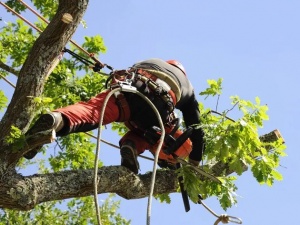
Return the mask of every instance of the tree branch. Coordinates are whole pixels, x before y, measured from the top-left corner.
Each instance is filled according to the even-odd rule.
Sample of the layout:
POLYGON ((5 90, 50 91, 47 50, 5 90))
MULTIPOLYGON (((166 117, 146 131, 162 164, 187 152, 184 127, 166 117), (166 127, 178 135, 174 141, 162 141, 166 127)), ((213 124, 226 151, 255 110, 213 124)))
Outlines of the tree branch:
MULTIPOLYGON (((17 174, 9 177, 8 181, 2 181, 0 188, 0 207, 5 208, 23 210, 29 210, 33 208, 38 204, 44 202, 92 195, 94 190, 93 179, 93 170, 77 170, 75 171, 67 171, 24 177, 17 174)), ((99 178, 98 193, 115 193, 126 199, 134 199, 143 198, 148 196, 152 173, 137 176, 124 167, 120 166, 99 167, 98 178, 99 178)), ((158 170, 156 176, 156 183, 154 191, 154 194, 171 193, 177 191, 177 178, 174 170, 158 170)))
POLYGON ((0 62, 0 68, 12 74, 13 74, 18 77, 19 73, 19 71, 18 71, 2 62, 1 60, 0 62))
MULTIPOLYGON (((25 177, 10 171, 0 179, 0 207, 5 208, 23 210, 29 210, 33 208, 38 204, 44 202, 92 195, 94 190, 93 179, 93 170, 87 170, 65 171, 55 173, 39 174, 25 177)), ((109 166, 99 168, 98 177, 99 181, 98 188, 98 193, 115 193, 124 198, 131 199, 143 198, 148 196, 151 180, 152 173, 149 173, 137 176, 124 167, 120 166, 109 166)), ((175 193, 178 187, 177 176, 174 170, 157 170, 154 194, 175 193)), ((23 151, 27 151, 37 145, 49 143, 51 138, 53 138, 51 130, 50 131, 38 133, 27 138, 28 146, 23 151), (40 137, 44 134, 44 138, 40 137)), ((234 172, 230 170, 228 164, 223 164, 218 162, 212 166, 212 170, 215 176, 224 175, 224 170, 226 176, 234 172)), ((278 129, 260 137, 265 142, 273 142, 281 138, 278 129)))
MULTIPOLYGON (((226 176, 227 176, 235 172, 235 171, 230 170, 229 167, 228 163, 217 162, 214 164, 210 165, 210 167, 212 171, 215 176, 219 176, 223 174, 226 176)), ((265 143, 270 143, 280 140, 281 138, 284 144, 284 140, 282 136, 279 131, 279 130, 276 129, 269 133, 264 135, 260 136, 260 140, 265 143)), ((247 165, 244 164, 243 167, 243 169, 244 173, 248 169, 247 165)))

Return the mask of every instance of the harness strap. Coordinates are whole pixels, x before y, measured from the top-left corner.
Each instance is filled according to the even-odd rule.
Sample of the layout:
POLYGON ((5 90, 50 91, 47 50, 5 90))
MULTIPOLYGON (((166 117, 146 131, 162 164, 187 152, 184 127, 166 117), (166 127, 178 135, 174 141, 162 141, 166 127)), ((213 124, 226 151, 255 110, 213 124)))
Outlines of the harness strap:
POLYGON ((129 105, 123 93, 119 92, 117 92, 116 94, 115 92, 116 102, 119 108, 119 119, 118 117, 117 122, 123 122, 128 120, 130 116, 130 110, 129 105))
MULTIPOLYGON (((133 72, 140 75, 140 78, 135 79, 141 79, 141 81, 147 84, 151 90, 155 92, 160 92, 156 93, 162 98, 162 100, 168 104, 170 112, 172 112, 176 103, 180 100, 181 94, 180 89, 176 82, 166 74, 163 72, 153 70, 143 69, 139 69, 135 70, 128 70, 130 71, 125 70, 115 71, 113 75, 111 83, 112 83, 111 88, 113 88, 119 85, 119 81, 124 81, 128 75, 130 79, 134 79, 130 73, 133 72), (160 79, 160 83, 165 83, 169 88, 163 92, 164 88, 159 85, 156 81, 158 82, 160 79)), ((130 109, 127 100, 122 92, 116 92, 115 95, 117 104, 119 108, 119 115, 118 122, 123 122, 128 120, 130 116, 130 109)))

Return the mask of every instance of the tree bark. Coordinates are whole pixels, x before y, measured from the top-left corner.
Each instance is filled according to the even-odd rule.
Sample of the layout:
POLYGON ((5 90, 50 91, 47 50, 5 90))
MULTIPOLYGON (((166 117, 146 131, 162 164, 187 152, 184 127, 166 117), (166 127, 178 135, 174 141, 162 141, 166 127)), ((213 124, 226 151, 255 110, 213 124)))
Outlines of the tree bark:
MULTIPOLYGON (((22 154, 11 150, 13 149, 6 142, 6 138, 9 136, 12 125, 18 128, 25 133, 35 115, 36 105, 34 101, 34 97, 38 97, 42 94, 47 75, 63 49, 76 30, 87 8, 89 0, 67 0, 69 1, 60 0, 57 12, 49 24, 36 40, 27 58, 18 75, 18 79, 14 93, 5 113, 0 123, 0 188, 1 196, 0 204, 9 208, 19 208, 14 206, 16 202, 21 202, 20 204, 24 209, 29 208, 32 203, 25 198, 30 199, 33 195, 36 199, 36 187, 32 177, 27 178, 16 174, 15 170, 15 166, 22 154), (72 16, 72 21, 62 21, 63 16, 66 12, 72 16), (34 193, 29 191, 34 189, 34 193), (19 195, 18 193, 24 193, 19 195)), ((39 189, 43 186, 37 183, 39 189)))
MULTIPOLYGON (((66 171, 54 173, 40 174, 25 177, 18 174, 9 174, 0 184, 0 207, 5 208, 21 210, 29 210, 38 204, 44 202, 92 195, 94 191, 93 178, 94 174, 94 170, 77 170, 75 171, 66 171)), ((129 199, 134 199, 147 197, 149 195, 151 179, 151 173, 137 176, 124 167, 120 166, 99 167, 98 177, 99 181, 98 188, 98 193, 115 193, 124 198, 129 199)), ((171 193, 176 192, 177 184, 177 178, 174 170, 158 170, 156 177, 156 183, 154 191, 154 194, 171 193)))

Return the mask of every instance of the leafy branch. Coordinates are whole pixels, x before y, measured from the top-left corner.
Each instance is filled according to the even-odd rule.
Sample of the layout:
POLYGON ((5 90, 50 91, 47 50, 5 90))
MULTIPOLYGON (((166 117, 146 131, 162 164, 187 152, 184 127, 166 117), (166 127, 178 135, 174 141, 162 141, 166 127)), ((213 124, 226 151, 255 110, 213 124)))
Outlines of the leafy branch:
MULTIPOLYGON (((205 109, 203 105, 199 104, 201 111, 204 112, 200 127, 205 130, 206 150, 204 154, 204 159, 206 166, 202 167, 210 173, 214 174, 213 168, 208 166, 214 162, 218 162, 228 166, 229 170, 236 173, 235 176, 225 177, 229 175, 224 172, 222 177, 219 177, 223 182, 219 184, 206 180, 202 180, 192 171, 187 167, 183 167, 177 172, 179 176, 184 176, 184 184, 192 201, 198 202, 198 194, 205 198, 212 196, 216 196, 224 209, 230 207, 237 202, 235 191, 238 190, 233 181, 237 180, 237 175, 241 175, 245 171, 245 167, 250 167, 253 175, 259 183, 272 186, 275 180, 282 181, 282 175, 276 170, 279 165, 280 158, 286 155, 284 151, 286 147, 282 138, 274 142, 266 142, 259 137, 258 129, 263 127, 263 122, 269 118, 267 114, 268 107, 265 105, 260 105, 260 100, 257 96, 254 103, 250 101, 241 99, 237 96, 231 97, 233 107, 223 113, 214 113, 209 109, 205 109), (228 112, 235 109, 242 113, 241 117, 235 121, 227 117, 228 112)), ((219 98, 222 89, 221 85, 222 78, 217 81, 209 80, 208 82, 209 86, 206 90, 200 93, 200 95, 213 96, 218 95, 219 98)))

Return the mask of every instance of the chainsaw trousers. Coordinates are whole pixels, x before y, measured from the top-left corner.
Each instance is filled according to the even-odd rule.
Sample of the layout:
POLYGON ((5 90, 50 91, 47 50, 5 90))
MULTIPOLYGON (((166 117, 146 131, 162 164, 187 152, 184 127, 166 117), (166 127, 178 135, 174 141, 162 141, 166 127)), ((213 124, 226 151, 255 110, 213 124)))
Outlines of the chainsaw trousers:
MULTIPOLYGON (((64 136, 73 133, 90 131, 98 127, 99 125, 103 104, 110 90, 107 90, 100 93, 86 102, 78 102, 78 103, 54 110, 56 112, 60 112, 64 118, 65 126, 61 130, 57 132, 57 136, 64 136)), ((151 146, 145 139, 141 133, 133 129, 128 131, 120 140, 120 147, 127 139, 133 142, 135 146, 137 153, 139 154, 143 153, 146 149, 150 150, 154 154, 158 145, 151 146)), ((108 101, 104 113, 103 121, 103 125, 109 124, 116 121, 121 122, 127 121, 130 117, 130 113, 124 118, 123 116, 123 121, 119 121, 120 115, 120 109, 117 103, 117 99, 113 94, 108 101)), ((189 138, 184 145, 182 151, 176 155, 183 157, 187 157, 191 149, 191 143, 189 138)), ((162 158, 167 159, 166 156, 162 158)), ((178 132, 182 132, 178 130, 178 132)))

